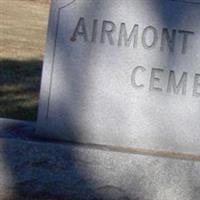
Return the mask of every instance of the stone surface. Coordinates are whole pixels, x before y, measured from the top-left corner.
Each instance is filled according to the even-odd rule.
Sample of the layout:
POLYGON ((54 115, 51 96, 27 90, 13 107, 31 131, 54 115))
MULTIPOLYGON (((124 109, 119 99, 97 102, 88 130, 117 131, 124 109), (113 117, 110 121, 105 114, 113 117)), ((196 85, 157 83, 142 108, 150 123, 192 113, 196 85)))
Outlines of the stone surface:
MULTIPOLYGON (((0 200, 14 200, 21 199, 30 200, 34 197, 38 200, 52 199, 53 200, 199 200, 200 194, 200 162, 196 161, 190 161, 141 155, 123 153, 110 151, 105 149, 99 149, 85 145, 74 145, 67 143, 62 143, 45 140, 41 141, 33 137, 28 130, 26 139, 22 136, 21 139, 7 129, 1 132, 0 145, 0 200), (5 138, 8 134, 14 137, 5 138)), ((17 130, 18 136, 25 134, 24 129, 19 125, 17 130)), ((34 128, 33 124, 27 123, 24 127, 34 128)))
POLYGON ((200 23, 199 1, 145 0, 83 0, 53 0, 52 5, 49 26, 47 46, 43 75, 37 134, 42 137, 52 138, 83 143, 98 144, 119 147, 186 153, 200 155, 200 125, 199 121, 200 113, 199 109, 200 105, 200 56, 199 52, 200 36, 200 23))

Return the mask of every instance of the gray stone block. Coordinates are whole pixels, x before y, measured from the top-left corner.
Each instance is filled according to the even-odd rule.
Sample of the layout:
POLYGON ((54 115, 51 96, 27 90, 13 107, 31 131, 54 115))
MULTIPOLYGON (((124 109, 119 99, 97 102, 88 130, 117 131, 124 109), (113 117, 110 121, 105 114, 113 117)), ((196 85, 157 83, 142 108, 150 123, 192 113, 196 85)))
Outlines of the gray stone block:
POLYGON ((0 172, 1 186, 1 194, 9 189, 11 193, 25 194, 29 197, 44 196, 67 199, 92 199, 139 200, 199 200, 200 190, 200 163, 198 162, 155 157, 115 152, 93 149, 85 147, 73 145, 46 143, 40 143, 32 141, 26 141, 10 139, 1 139, 1 168, 0 172))
MULTIPOLYGON (((200 162, 192 160, 184 160, 172 158, 124 153, 109 150, 100 146, 82 145, 59 142, 57 141, 39 140, 31 136, 29 139, 10 137, 10 139, 6 138, 7 134, 5 130, 0 139, 0 199, 16 200, 18 195, 20 200, 24 197, 27 200, 37 197, 37 200, 51 199, 56 200, 62 199, 63 200, 200 200, 200 162)), ((19 136, 21 128, 19 126, 19 136)), ((22 133, 24 132, 22 127, 22 133)))

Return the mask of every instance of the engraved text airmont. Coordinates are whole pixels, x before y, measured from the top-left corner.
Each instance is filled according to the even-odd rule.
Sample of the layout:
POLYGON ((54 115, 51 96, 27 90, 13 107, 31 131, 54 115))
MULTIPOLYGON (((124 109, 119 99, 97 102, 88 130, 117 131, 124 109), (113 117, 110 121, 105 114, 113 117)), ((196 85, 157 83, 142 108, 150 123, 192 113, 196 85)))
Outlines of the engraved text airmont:
MULTIPOLYGON (((137 48, 139 45, 146 49, 150 50, 154 48, 158 48, 162 52, 171 52, 171 53, 179 51, 182 55, 187 53, 190 42, 191 37, 195 35, 193 31, 163 28, 161 30, 150 25, 145 27, 141 28, 139 24, 135 24, 131 26, 132 28, 128 30, 126 23, 117 24, 111 21, 106 20, 102 21, 95 19, 91 21, 91 26, 89 26, 89 20, 87 20, 83 17, 80 17, 77 21, 77 23, 72 33, 70 40, 74 42, 75 41, 81 40, 85 42, 90 42, 94 43, 99 42, 103 44, 106 43, 110 45, 121 47, 137 48), (88 28, 92 27, 90 31, 88 28)), ((189 94, 195 97, 200 97, 200 74, 195 74, 192 78, 188 72, 183 72, 181 76, 179 77, 174 70, 166 70, 159 68, 153 68, 149 73, 149 83, 137 83, 137 77, 139 73, 141 75, 149 72, 144 66, 138 66, 133 69, 131 76, 131 81, 133 88, 138 89, 142 89, 148 87, 150 91, 165 92, 171 94, 181 95, 185 95, 189 94), (193 89, 188 88, 188 79, 192 79, 193 85, 193 89)))
POLYGON ((174 29, 170 30, 167 28, 163 28, 160 30, 151 25, 141 28, 139 24, 134 24, 130 30, 128 30, 126 23, 117 24, 111 21, 106 20, 102 21, 95 19, 91 21, 92 25, 91 31, 89 28, 89 22, 84 17, 80 17, 70 39, 71 41, 75 41, 80 39, 86 42, 94 42, 107 43, 111 45, 115 45, 119 47, 131 47, 136 48, 140 45, 145 49, 159 48, 162 52, 166 51, 173 52, 176 50, 183 54, 187 53, 189 43, 191 38, 194 34, 194 32, 186 30, 180 30, 174 29), (179 39, 180 43, 177 43, 177 39, 179 39))

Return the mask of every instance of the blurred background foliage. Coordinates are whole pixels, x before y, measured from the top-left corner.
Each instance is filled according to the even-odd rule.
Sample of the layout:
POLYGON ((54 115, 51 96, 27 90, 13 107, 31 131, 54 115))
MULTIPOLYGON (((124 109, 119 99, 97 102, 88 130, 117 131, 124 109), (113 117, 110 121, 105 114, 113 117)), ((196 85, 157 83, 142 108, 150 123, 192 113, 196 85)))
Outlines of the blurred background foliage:
POLYGON ((43 55, 46 37, 49 8, 49 0, 0 0, 0 117, 35 121, 37 117, 37 112, 42 66, 43 55))

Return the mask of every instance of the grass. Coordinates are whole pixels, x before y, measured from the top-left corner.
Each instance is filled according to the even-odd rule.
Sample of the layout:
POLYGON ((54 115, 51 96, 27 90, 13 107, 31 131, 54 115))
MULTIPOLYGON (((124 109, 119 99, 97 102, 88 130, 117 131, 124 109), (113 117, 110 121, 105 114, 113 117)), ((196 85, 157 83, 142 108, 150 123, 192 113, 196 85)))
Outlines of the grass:
POLYGON ((48 0, 0 0, 0 117, 28 120, 36 120, 38 103, 43 55, 47 26, 49 6, 48 0))

